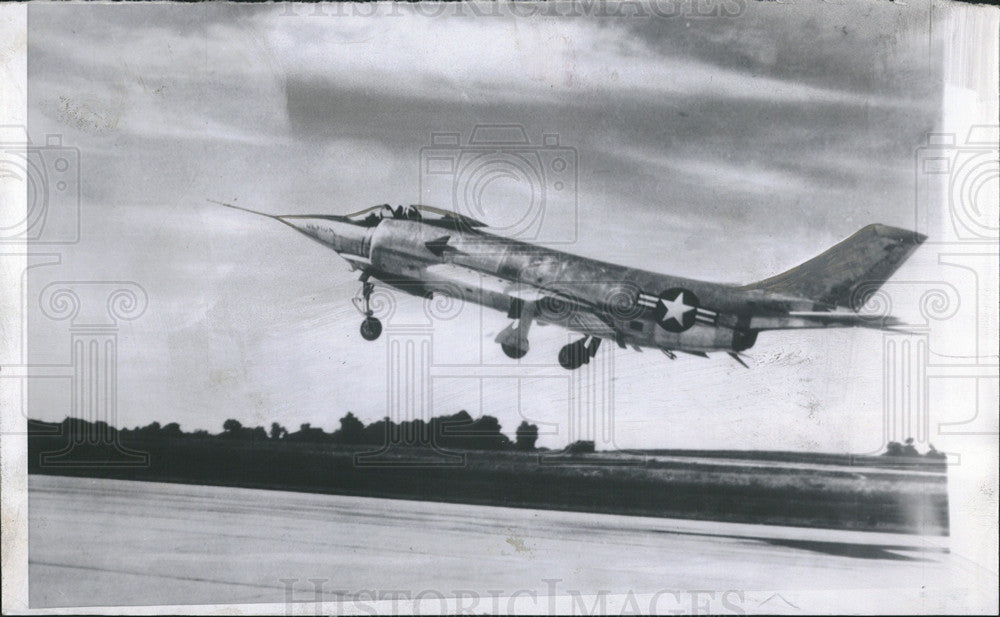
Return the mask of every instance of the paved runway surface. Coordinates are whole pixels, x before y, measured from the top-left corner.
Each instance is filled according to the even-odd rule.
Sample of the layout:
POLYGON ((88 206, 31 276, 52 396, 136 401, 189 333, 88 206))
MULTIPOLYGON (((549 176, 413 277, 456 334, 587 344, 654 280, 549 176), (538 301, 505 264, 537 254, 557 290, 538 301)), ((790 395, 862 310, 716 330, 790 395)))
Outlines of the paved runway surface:
MULTIPOLYGON (((530 610, 536 596, 585 597, 603 590, 618 595, 636 594, 638 611, 692 611, 697 604, 717 612, 835 610, 831 605, 808 605, 834 593, 845 600, 894 590, 926 595, 960 574, 943 538, 792 528, 308 494, 259 490, 32 475, 29 479, 30 607, 286 602, 289 584, 296 602, 315 598, 313 579, 324 579, 320 588, 325 602, 372 597, 453 596, 456 589, 481 599, 475 612, 492 612, 489 600, 522 591, 516 610, 530 610), (714 590, 711 595, 689 596, 692 590, 714 590)), ((538 599, 534 610, 546 611, 545 599, 538 599)))
POLYGON ((810 463, 793 461, 762 460, 734 458, 714 458, 694 456, 685 456, 654 454, 638 455, 646 460, 667 463, 692 464, 723 467, 790 470, 846 473, 858 476, 918 476, 944 478, 943 468, 938 470, 927 470, 915 466, 910 468, 898 468, 858 465, 841 465, 822 463, 810 463))

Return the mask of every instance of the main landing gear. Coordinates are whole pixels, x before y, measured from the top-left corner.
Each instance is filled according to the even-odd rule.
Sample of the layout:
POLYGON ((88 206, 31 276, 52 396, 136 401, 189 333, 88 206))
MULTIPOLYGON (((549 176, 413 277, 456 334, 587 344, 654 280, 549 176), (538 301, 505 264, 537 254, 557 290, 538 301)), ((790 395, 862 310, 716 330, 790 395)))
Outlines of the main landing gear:
POLYGON ((495 342, 499 343, 504 354, 513 359, 520 359, 528 353, 529 349, 528 333, 532 324, 535 312, 534 302, 525 302, 519 299, 513 299, 508 312, 508 317, 515 320, 495 338, 495 342))
POLYGON ((355 306, 365 317, 361 324, 360 329, 361 336, 368 341, 373 341, 379 338, 382 332, 382 324, 380 320, 373 316, 373 312, 370 305, 370 298, 374 288, 374 284, 368 281, 368 275, 364 274, 361 278, 362 286, 362 296, 353 298, 355 306))
POLYGON ((587 363, 597 354, 601 339, 591 336, 587 336, 582 339, 564 346, 560 351, 558 357, 559 364, 564 368, 568 370, 574 370, 587 363))

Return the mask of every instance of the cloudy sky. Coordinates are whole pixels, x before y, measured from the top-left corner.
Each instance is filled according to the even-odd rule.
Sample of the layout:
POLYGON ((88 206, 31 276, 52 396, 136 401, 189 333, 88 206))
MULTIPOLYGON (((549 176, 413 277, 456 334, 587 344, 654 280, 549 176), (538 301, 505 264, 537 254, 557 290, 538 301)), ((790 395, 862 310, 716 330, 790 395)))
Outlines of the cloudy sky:
MULTIPOLYGON (((103 6, 33 5, 29 7, 29 131, 36 142, 53 133, 81 152, 81 242, 59 248, 61 264, 32 271, 29 294, 56 280, 133 280, 149 293, 148 311, 119 330, 118 425, 179 421, 184 429, 218 430, 230 416, 250 425, 311 423, 331 430, 348 409, 370 422, 386 414, 386 338, 366 344, 357 333, 359 317, 349 302, 359 284, 336 255, 275 223, 208 204, 211 197, 274 213, 345 213, 381 202, 452 206, 453 194, 420 165, 436 133, 459 133, 464 144, 477 124, 519 124, 535 145, 552 134, 573 156, 564 192, 550 195, 541 228, 525 231, 566 251, 651 270, 725 282, 750 282, 789 268, 872 222, 913 228, 913 160, 923 135, 938 125, 941 106, 940 40, 922 3, 734 2, 737 17, 607 15, 594 5, 569 19, 503 9, 485 17, 454 6, 442 11, 408 5, 285 8, 220 4, 103 6)), ((746 371, 727 357, 667 359, 656 351, 614 353, 614 445, 622 447, 730 447, 871 451, 882 446, 881 336, 873 331, 762 334, 746 371)), ((510 433, 523 418, 543 425, 542 445, 560 446, 572 436, 566 384, 544 366, 517 379, 436 378, 431 385, 433 413, 495 414, 510 433)), ((454 319, 433 323, 435 364, 512 365, 491 340, 507 324, 504 315, 465 306, 454 319)), ((34 308, 28 313, 31 362, 66 362, 69 354, 66 323, 50 322, 34 308)), ((55 420, 67 416, 67 383, 45 379, 30 388, 31 416, 55 420)), ((527 198, 522 184, 499 182, 479 215, 501 222, 527 198)), ((567 333, 552 327, 535 329, 527 363, 552 366, 567 333)), ((397 325, 424 319, 421 299, 395 296, 397 325)), ((920 253, 905 268, 920 276, 920 253)))

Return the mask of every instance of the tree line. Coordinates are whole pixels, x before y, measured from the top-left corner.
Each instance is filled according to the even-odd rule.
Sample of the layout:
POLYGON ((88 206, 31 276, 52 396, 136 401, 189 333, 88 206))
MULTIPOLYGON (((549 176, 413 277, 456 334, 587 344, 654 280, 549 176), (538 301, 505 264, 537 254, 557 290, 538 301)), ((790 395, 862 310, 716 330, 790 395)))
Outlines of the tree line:
POLYGON ((350 445, 421 447, 438 447, 451 449, 535 451, 539 432, 537 425, 522 421, 515 432, 514 442, 504 433, 497 418, 489 415, 474 418, 464 409, 455 414, 433 417, 427 421, 418 419, 396 423, 387 417, 366 425, 350 411, 340 419, 338 428, 331 433, 305 422, 295 431, 290 431, 278 422, 272 422, 269 431, 262 426, 249 427, 234 419, 228 419, 223 423, 222 432, 214 435, 203 429, 188 433, 182 431, 177 423, 162 425, 158 422, 142 427, 117 431, 123 438, 156 439, 189 437, 214 438, 255 442, 322 443, 350 445))
POLYGON ((914 444, 914 439, 911 437, 906 439, 904 443, 892 441, 888 442, 883 456, 903 457, 924 457, 934 459, 946 459, 947 455, 937 450, 933 444, 928 444, 929 448, 927 452, 922 454, 917 450, 914 444))

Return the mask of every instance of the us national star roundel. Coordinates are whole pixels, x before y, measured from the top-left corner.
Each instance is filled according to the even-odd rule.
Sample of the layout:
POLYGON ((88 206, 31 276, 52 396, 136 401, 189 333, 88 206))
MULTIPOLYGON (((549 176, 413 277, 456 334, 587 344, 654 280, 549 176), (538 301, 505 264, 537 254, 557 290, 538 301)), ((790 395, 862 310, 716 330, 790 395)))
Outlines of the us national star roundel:
POLYGON ((659 326, 670 332, 682 332, 688 329, 694 324, 698 312, 699 302, 697 296, 691 291, 681 288, 672 288, 660 294, 653 310, 653 315, 659 326))

